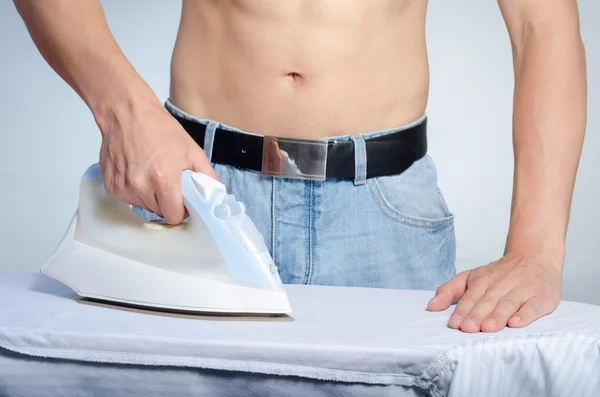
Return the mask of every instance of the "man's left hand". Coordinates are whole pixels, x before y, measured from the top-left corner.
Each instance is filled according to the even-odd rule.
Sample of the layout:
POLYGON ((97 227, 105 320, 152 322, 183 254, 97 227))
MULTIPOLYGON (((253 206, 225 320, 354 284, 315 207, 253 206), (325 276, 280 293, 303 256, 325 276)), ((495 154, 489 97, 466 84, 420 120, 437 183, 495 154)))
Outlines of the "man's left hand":
POLYGON ((507 326, 516 328, 525 326, 555 310, 562 296, 562 264, 553 263, 536 257, 526 257, 515 255, 506 255, 499 260, 484 266, 462 272, 452 279, 438 288, 436 295, 428 304, 428 311, 439 311, 447 309, 452 303, 457 302, 455 309, 449 321, 448 327, 466 332, 497 332, 507 326))

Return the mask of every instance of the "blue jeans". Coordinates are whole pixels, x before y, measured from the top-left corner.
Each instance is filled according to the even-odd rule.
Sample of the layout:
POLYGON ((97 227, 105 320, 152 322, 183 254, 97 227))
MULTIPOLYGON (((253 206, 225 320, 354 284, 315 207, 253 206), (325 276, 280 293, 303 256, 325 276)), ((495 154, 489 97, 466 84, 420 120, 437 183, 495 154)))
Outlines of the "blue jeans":
MULTIPOLYGON (((354 141, 357 154, 355 161, 357 173, 355 180, 329 179, 322 182, 264 176, 260 173, 217 163, 212 163, 219 178, 226 186, 229 192, 246 204, 248 214, 264 237, 268 248, 279 270, 283 283, 291 283, 409 289, 434 289, 455 275, 455 244, 454 219, 438 186, 436 168, 430 156, 426 155, 400 175, 364 179, 366 156, 361 150, 366 139, 406 128, 409 125, 387 130, 334 138, 354 141)), ((210 160, 215 128, 241 130, 211 120, 199 119, 181 110, 168 100, 165 105, 170 112, 207 125, 204 149, 210 160)), ((154 215, 138 210, 141 215, 149 219, 154 215)))

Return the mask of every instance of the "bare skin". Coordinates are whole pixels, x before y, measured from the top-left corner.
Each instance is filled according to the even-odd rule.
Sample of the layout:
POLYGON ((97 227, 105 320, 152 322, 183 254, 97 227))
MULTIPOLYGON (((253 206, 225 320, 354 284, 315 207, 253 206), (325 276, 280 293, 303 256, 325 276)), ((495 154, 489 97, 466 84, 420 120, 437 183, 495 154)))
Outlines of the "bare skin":
MULTIPOLYGON (((429 88, 428 62, 425 41, 426 0, 287 0, 184 0, 181 22, 172 59, 171 98, 176 105, 197 116, 214 119, 255 133, 310 138, 370 131, 405 124, 425 113, 429 88)), ((444 310, 457 301, 448 326, 467 332, 495 332, 507 326, 522 327, 553 311, 560 300, 566 235, 573 189, 586 123, 586 76, 585 51, 581 41, 576 0, 498 0, 498 4, 512 42, 515 77, 513 132, 515 163, 513 201, 504 256, 491 263, 462 273, 439 288, 427 308, 433 311, 444 310)), ((216 177, 204 153, 164 109, 161 102, 131 66, 110 33, 99 1, 49 0, 42 2, 13 0, 40 51, 50 65, 84 100, 95 117, 103 138, 100 160, 107 190, 116 197, 164 216, 169 223, 180 223, 185 217, 178 177, 186 167, 216 177)))
POLYGON ((172 59, 171 98, 176 105, 193 114, 213 119, 253 132, 270 135, 310 138, 356 133, 397 126, 415 120, 424 113, 427 102, 429 75, 425 39, 425 15, 427 3, 421 0, 345 1, 334 0, 313 2, 303 0, 281 1, 277 0, 199 1, 185 0, 183 4, 180 27, 172 59))

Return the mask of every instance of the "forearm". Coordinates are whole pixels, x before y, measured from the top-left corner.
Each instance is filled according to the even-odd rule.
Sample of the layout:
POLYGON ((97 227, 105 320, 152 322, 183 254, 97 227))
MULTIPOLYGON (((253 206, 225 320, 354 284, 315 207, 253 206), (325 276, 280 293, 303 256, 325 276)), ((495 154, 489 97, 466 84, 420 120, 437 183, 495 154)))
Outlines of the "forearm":
POLYGON ((514 158, 514 182, 509 234, 508 234, 506 251, 547 253, 556 258, 562 258, 570 211, 572 194, 582 146, 586 121, 586 77, 585 54, 580 36, 576 7, 565 6, 561 18, 536 21, 536 24, 522 25, 523 33, 519 40, 513 41, 515 74, 515 84, 513 130, 514 158))
POLYGON ((40 53, 57 74, 74 89, 89 107, 101 129, 120 111, 124 111, 141 101, 157 101, 152 91, 134 69, 120 49, 109 30, 101 4, 98 0, 46 0, 42 1, 24 0, 14 0, 15 5, 40 53))

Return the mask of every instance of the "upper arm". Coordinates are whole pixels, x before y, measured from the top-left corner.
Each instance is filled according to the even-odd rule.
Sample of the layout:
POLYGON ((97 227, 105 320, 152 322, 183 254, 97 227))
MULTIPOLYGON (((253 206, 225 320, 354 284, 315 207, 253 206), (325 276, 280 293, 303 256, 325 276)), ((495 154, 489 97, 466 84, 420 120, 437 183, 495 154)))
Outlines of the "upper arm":
POLYGON ((578 13, 577 0, 498 0, 499 6, 510 36, 512 44, 518 48, 522 46, 527 37, 532 34, 540 34, 551 35, 558 34, 562 35, 567 34, 575 34, 579 35, 579 17, 578 13))

